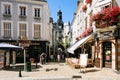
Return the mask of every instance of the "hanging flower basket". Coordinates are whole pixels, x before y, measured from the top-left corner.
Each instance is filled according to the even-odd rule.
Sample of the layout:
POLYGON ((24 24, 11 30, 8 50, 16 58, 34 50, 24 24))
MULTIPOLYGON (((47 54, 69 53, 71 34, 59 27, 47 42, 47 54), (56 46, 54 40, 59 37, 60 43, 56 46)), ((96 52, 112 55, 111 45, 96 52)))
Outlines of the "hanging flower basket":
POLYGON ((92 2, 92 0, 86 0, 87 5, 88 4, 92 2))

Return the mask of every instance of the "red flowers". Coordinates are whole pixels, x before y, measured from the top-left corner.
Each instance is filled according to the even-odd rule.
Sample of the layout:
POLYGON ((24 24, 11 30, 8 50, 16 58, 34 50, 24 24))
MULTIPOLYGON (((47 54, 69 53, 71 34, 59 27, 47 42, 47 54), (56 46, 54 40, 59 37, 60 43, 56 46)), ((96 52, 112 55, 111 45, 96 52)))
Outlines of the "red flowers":
POLYGON ((92 22, 98 20, 102 19, 101 18, 104 14, 101 12, 99 12, 97 13, 92 16, 90 21, 92 22))
POLYGON ((95 27, 101 27, 99 28, 111 26, 116 24, 117 23, 120 21, 120 18, 118 17, 120 14, 120 7, 114 6, 116 7, 110 7, 100 11, 100 12, 97 13, 92 16, 90 20, 91 22, 95 21, 97 24, 96 23, 97 26, 95 27), (98 24, 99 24, 99 25, 98 26, 98 24), (114 23, 115 23, 115 24, 114 24, 114 23))
POLYGON ((86 0, 87 5, 88 4, 92 2, 92 0, 86 0))
POLYGON ((93 27, 90 27, 86 29, 81 35, 76 38, 78 41, 81 37, 82 38, 88 35, 93 31, 93 27))
POLYGON ((82 8, 82 10, 83 12, 87 10, 87 6, 85 4, 82 8))

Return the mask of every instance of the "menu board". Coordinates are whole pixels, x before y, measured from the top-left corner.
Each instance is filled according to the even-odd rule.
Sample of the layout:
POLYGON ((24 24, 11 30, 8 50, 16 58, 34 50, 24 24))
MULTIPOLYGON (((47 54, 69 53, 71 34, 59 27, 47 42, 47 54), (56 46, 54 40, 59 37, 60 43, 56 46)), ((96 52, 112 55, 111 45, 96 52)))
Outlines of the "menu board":
POLYGON ((80 54, 80 66, 85 67, 87 66, 88 54, 80 54))
POLYGON ((3 68, 4 66, 4 53, 0 53, 0 68, 3 68))

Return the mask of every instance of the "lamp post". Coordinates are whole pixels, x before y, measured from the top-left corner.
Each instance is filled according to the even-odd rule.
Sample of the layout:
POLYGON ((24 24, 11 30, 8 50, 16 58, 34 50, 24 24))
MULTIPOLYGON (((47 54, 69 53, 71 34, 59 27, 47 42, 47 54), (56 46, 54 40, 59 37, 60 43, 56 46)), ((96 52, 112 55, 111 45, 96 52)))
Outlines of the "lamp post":
POLYGON ((26 71, 26 52, 25 48, 29 46, 30 45, 30 41, 28 40, 19 40, 18 43, 19 41, 19 46, 22 46, 24 50, 24 71, 26 71))

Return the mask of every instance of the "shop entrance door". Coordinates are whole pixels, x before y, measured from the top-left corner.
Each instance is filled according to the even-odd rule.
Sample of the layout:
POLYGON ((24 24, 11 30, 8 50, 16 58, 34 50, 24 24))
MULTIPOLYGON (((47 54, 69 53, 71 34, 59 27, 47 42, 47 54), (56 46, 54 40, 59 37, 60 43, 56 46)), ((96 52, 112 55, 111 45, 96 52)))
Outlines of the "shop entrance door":
POLYGON ((111 68, 112 66, 112 43, 108 41, 102 43, 102 47, 103 49, 102 48, 103 52, 103 67, 111 68))

